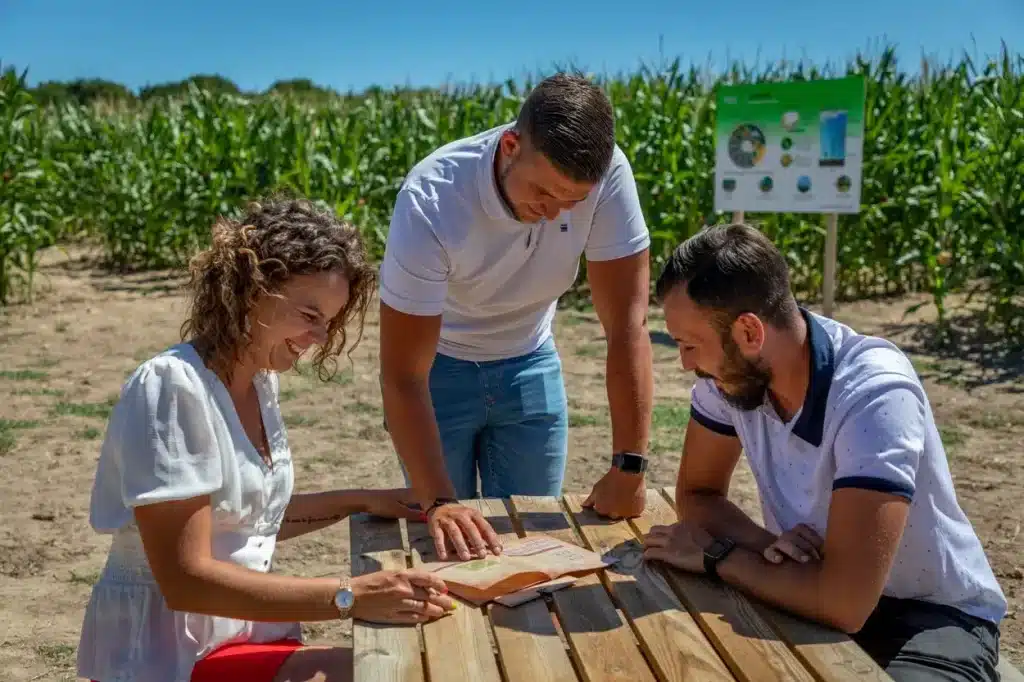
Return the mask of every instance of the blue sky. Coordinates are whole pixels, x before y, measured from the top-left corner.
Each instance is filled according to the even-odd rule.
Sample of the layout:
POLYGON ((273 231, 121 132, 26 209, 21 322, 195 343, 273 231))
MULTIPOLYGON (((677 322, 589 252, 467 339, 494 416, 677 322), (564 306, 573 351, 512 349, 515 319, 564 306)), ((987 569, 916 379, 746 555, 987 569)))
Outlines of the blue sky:
POLYGON ((982 56, 997 52, 1002 39, 1015 51, 1021 51, 1024 31, 1024 0, 876 0, 781 2, 695 2, 688 0, 559 0, 502 2, 451 0, 429 3, 400 0, 361 2, 237 0, 0 0, 0 63, 29 69, 29 82, 97 77, 118 81, 132 88, 178 80, 195 73, 220 73, 247 90, 262 90, 278 79, 305 77, 343 91, 375 85, 435 86, 447 82, 490 82, 550 71, 555 64, 571 64, 604 74, 636 69, 640 62, 657 63, 660 53, 689 63, 724 65, 730 57, 763 62, 780 58, 842 61, 861 50, 872 50, 886 41, 896 45, 905 68, 915 69, 922 51, 945 61, 967 49, 982 56))

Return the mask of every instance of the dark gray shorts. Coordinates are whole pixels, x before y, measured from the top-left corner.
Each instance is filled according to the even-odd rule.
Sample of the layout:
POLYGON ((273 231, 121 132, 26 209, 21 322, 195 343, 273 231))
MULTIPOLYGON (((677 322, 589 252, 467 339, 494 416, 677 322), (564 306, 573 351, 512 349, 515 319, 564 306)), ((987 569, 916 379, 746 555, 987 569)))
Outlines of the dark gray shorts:
POLYGON ((877 661, 896 682, 998 682, 999 628, 992 622, 974 617, 952 607, 915 600, 883 597, 861 630, 852 636, 855 642, 877 661))

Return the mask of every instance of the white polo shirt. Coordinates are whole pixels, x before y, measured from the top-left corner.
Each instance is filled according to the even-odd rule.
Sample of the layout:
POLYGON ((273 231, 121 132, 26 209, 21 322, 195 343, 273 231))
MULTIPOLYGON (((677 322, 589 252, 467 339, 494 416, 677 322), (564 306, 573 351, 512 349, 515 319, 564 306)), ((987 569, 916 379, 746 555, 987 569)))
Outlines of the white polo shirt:
POLYGON ((911 500, 908 521, 882 594, 950 605, 976 617, 998 622, 1006 612, 1007 602, 970 523, 957 501, 944 449, 925 391, 909 359, 895 345, 883 339, 859 334, 846 325, 804 310, 811 349, 811 373, 806 399, 800 411, 788 422, 783 422, 768 401, 753 411, 740 411, 724 401, 712 379, 698 379, 692 391, 691 414, 694 420, 717 432, 738 437, 758 485, 766 528, 777 535, 803 522, 825 537, 831 493, 836 489, 854 487, 895 493, 911 500))
POLYGON ((642 213, 630 164, 621 149, 616 145, 611 166, 586 199, 553 220, 530 225, 515 220, 499 196, 492 165, 501 134, 511 123, 444 145, 416 165, 404 180, 396 201, 380 272, 380 300, 399 311, 416 315, 443 315, 438 352, 469 361, 487 361, 519 356, 533 351, 549 339, 557 300, 576 280, 581 254, 591 261, 616 259, 637 253, 650 246, 649 232, 642 213))

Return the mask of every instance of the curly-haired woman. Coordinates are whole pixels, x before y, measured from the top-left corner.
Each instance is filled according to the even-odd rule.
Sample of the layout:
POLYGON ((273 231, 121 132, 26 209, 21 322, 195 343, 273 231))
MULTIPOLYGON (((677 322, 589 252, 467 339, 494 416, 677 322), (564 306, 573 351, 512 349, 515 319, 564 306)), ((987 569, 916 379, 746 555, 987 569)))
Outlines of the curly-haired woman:
POLYGON ((302 353, 315 346, 313 363, 322 379, 347 344, 347 325, 355 324, 359 332, 348 353, 357 345, 376 280, 357 230, 305 201, 283 200, 253 204, 240 221, 222 220, 214 226, 212 245, 190 263, 190 310, 181 330, 182 341, 141 364, 128 378, 112 414, 99 459, 90 507, 90 523, 97 532, 113 535, 108 559, 86 608, 78 656, 78 675, 97 681, 184 682, 202 680, 290 681, 351 678, 353 657, 346 647, 303 647, 299 623, 353 617, 373 621, 415 623, 438 617, 455 607, 438 578, 418 571, 380 572, 347 580, 340 577, 306 578, 269 573, 276 543, 326 526, 356 512, 423 520, 421 514, 404 505, 408 490, 341 490, 293 495, 292 458, 279 405, 278 373, 291 369, 302 353))

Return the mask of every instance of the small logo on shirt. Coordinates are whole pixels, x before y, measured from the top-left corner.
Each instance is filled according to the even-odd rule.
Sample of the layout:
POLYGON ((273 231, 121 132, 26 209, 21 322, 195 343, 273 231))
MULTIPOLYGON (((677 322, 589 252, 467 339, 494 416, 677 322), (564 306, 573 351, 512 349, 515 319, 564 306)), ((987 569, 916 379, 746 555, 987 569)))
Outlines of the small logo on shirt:
POLYGON ((561 223, 560 226, 560 231, 564 233, 568 231, 568 224, 566 223, 561 223))

